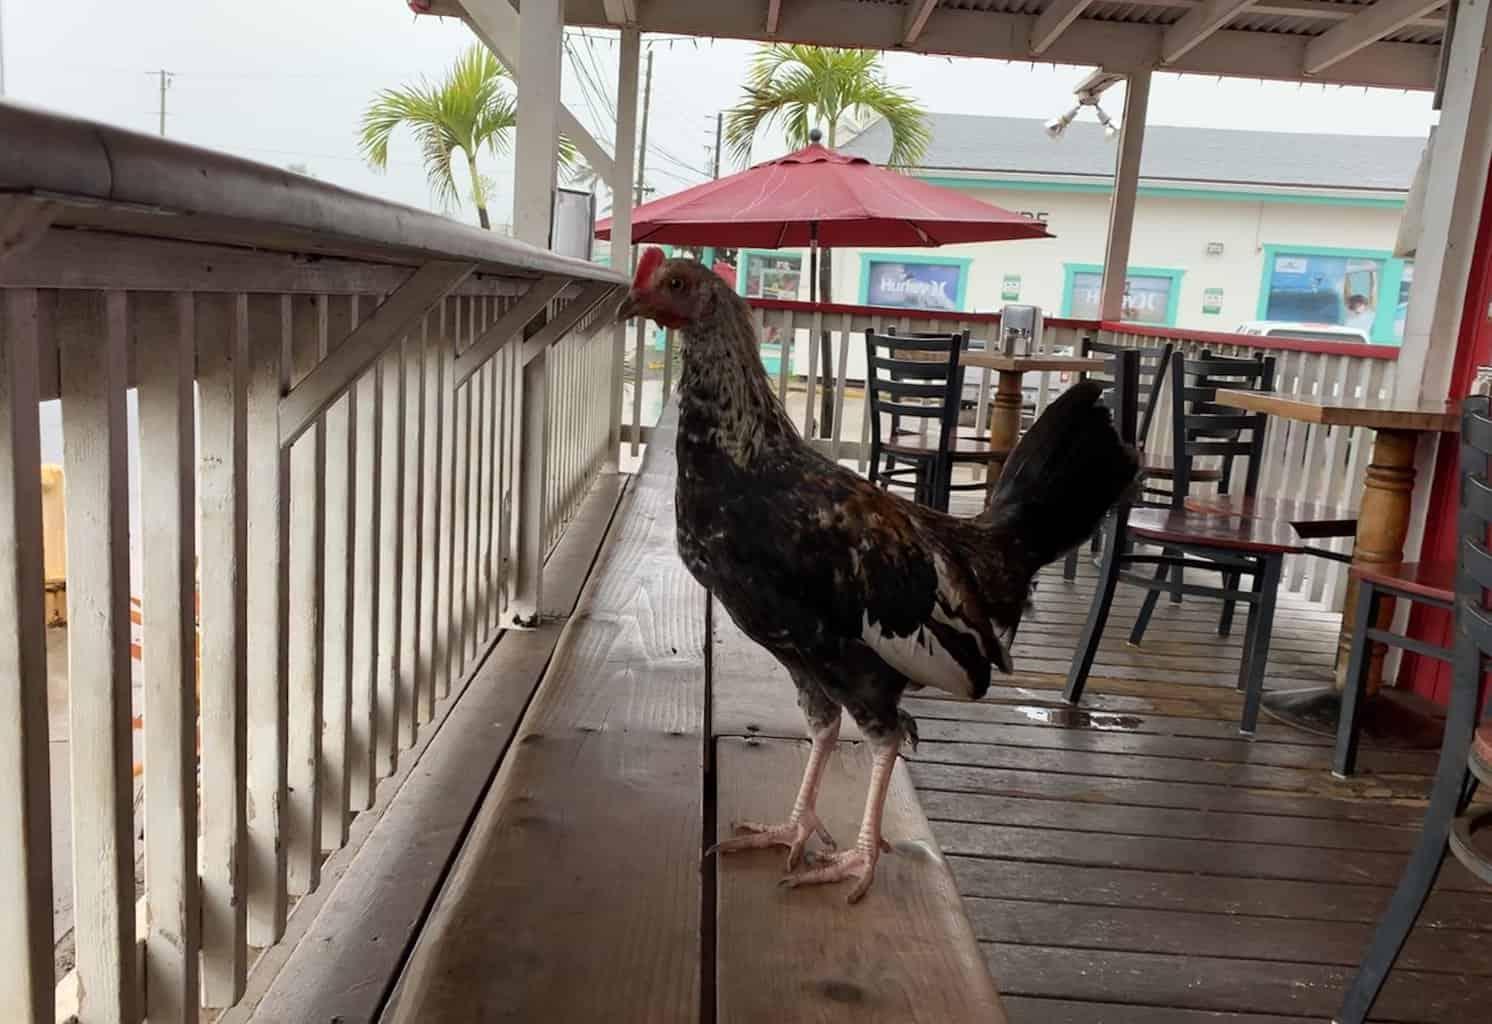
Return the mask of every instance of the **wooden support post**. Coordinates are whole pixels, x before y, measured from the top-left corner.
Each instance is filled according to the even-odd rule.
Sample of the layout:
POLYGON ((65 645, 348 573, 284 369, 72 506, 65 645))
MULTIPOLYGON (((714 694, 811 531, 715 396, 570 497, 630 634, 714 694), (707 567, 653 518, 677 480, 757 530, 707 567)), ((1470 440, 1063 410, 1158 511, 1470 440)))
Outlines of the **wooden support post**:
POLYGON ((1101 291, 1100 319, 1113 321, 1121 320, 1139 176, 1151 73, 1142 69, 1128 75, 1111 204, 1101 291))
POLYGON ((144 741, 146 902, 149 923, 145 960, 148 1022, 194 1024, 199 1018, 200 887, 198 877, 197 667, 195 379, 195 306, 190 293, 138 295, 133 299, 135 355, 138 381, 141 464, 151 468, 141 479, 143 592, 141 596, 144 741))
POLYGON ((271 946, 283 933, 287 911, 286 860, 281 826, 287 792, 286 733, 288 724, 287 645, 288 585, 283 568, 289 525, 289 455, 279 444, 278 410, 281 396, 289 390, 291 309, 289 296, 251 296, 248 301, 247 492, 255 497, 247 511, 247 546, 254 556, 247 563, 248 723, 249 795, 247 809, 249 841, 246 877, 250 945, 271 946))
MULTIPOLYGON (((561 0, 528 0, 520 13, 520 44, 526 68, 524 89, 519 92, 517 115, 518 140, 515 161, 514 215, 515 235, 522 241, 548 248, 556 167, 563 13, 561 0)), ((546 358, 542 353, 522 365, 521 412, 517 588, 516 615, 524 621, 536 621, 542 610, 542 574, 546 531, 544 497, 547 487, 547 399, 546 358)))
POLYGON ((133 1024, 140 1016, 136 953, 130 628, 126 390, 127 380, 127 300, 124 292, 61 294, 56 319, 64 429, 64 467, 68 490, 66 508, 68 548, 71 555, 68 606, 69 747, 71 770, 76 969, 82 994, 81 1019, 116 1024, 133 1024))
POLYGON ((11 846, 0 863, 0 943, 0 1018, 18 1024, 50 1024, 54 1021, 53 898, 46 646, 43 600, 42 503, 38 407, 40 327, 39 298, 35 290, 0 291, 0 750, 4 766, 0 773, 0 832, 11 846))
POLYGON ((212 568, 200 578, 201 614, 200 730, 202 851, 200 861, 202 916, 201 990, 204 1007, 233 1006, 243 994, 247 970, 246 894, 243 877, 247 843, 247 711, 248 647, 246 634, 247 576, 246 396, 248 381, 248 302, 244 295, 204 295, 197 298, 197 374, 201 409, 198 490, 202 563, 212 568))
MULTIPOLYGON (((631 241, 631 207, 629 199, 633 195, 640 45, 640 30, 625 27, 620 30, 614 170, 609 186, 613 197, 612 212, 611 267, 631 277, 633 263, 633 247, 631 241)), ((626 323, 618 322, 612 326, 610 412, 606 459, 609 471, 617 471, 620 454, 626 331, 626 323)))

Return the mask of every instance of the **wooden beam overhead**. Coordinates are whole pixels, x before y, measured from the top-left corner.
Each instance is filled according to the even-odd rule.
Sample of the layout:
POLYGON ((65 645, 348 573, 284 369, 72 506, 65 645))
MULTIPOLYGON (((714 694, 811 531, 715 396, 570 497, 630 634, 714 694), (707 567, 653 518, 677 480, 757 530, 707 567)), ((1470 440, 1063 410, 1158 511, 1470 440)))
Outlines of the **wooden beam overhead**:
POLYGON ((913 0, 907 7, 903 29, 902 45, 907 46, 912 45, 922 33, 929 19, 938 5, 939 0, 913 0))
POLYGON ((604 6, 608 20, 613 24, 619 26, 628 26, 635 25, 637 20, 637 7, 636 0, 604 0, 604 6))
POLYGON ((1029 51, 1033 54, 1040 54, 1046 51, 1062 34, 1091 4, 1094 0, 1050 0, 1049 4, 1036 19, 1030 33, 1029 42, 1029 51))
POLYGON ((777 34, 780 21, 782 0, 768 0, 765 28, 766 36, 771 37, 777 34))
MULTIPOLYGON (((762 4, 702 3, 697 0, 652 0, 638 5, 639 29, 645 32, 760 41, 782 39, 803 44, 885 50, 897 49, 943 56, 1042 62, 1103 67, 1106 71, 1125 74, 1158 68, 1164 35, 1177 26, 1093 20, 1079 16, 1037 57, 1028 49, 1038 15, 996 12, 941 5, 911 46, 903 45, 907 5, 846 0, 793 0, 790 17, 780 20, 778 36, 768 36, 762 4)), ((1289 81, 1305 81, 1304 56, 1311 36, 1221 28, 1199 39, 1164 69, 1172 72, 1289 81)), ((1433 90, 1439 62, 1438 44, 1379 42, 1359 50, 1310 81, 1333 84, 1421 90, 1433 90)), ((608 28, 601 0, 566 0, 567 23, 608 28)), ((1295 6, 1304 0, 1259 0, 1259 6, 1295 6)))
MULTIPOLYGON (((486 3, 475 0, 459 0, 470 28, 508 70, 517 84, 520 80, 521 55, 518 41, 519 15, 507 0, 490 0, 486 3)), ((561 102, 558 113, 560 133, 574 143, 589 166, 596 171, 601 180, 609 180, 614 172, 612 158, 573 113, 561 102)))
POLYGON ((1304 71, 1313 76, 1443 6, 1445 0, 1379 0, 1371 6, 1343 21, 1311 41, 1306 48, 1304 71))
POLYGON ((1253 5, 1254 0, 1206 0, 1201 5, 1193 9, 1173 25, 1167 28, 1162 38, 1161 53, 1161 63, 1167 65, 1174 63, 1225 26, 1227 22, 1253 5))

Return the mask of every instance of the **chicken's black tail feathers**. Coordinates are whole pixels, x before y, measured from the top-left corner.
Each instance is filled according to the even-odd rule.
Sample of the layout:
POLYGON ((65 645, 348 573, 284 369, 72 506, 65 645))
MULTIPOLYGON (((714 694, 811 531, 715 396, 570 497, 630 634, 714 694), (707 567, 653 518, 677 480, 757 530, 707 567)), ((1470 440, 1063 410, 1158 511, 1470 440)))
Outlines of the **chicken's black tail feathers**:
POLYGON ((1103 387, 1095 381, 1082 381, 1068 388, 1036 421, 1008 458, 983 518, 1013 540, 1031 558, 1033 570, 1051 562, 1090 537, 1106 513, 1134 484, 1139 468, 1135 451, 1121 440, 1108 408, 1101 403, 1103 387))

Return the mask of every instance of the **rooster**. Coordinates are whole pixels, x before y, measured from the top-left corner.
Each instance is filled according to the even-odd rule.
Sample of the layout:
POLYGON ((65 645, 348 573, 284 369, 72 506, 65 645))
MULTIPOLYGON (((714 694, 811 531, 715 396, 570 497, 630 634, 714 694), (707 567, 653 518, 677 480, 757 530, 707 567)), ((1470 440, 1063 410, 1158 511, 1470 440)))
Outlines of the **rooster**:
POLYGON ((652 247, 643 254, 618 318, 644 317, 683 333, 683 364, 678 393, 676 513, 678 553, 690 573, 715 596, 743 633, 772 653, 791 675, 812 744, 799 792, 785 823, 741 823, 712 853, 780 846, 788 848, 786 887, 852 880, 848 901, 855 903, 869 890, 880 853, 890 848, 880 833, 884 802, 900 747, 917 742, 917 723, 898 706, 904 691, 929 686, 970 701, 985 695, 994 669, 1012 671, 1008 641, 1030 596, 1037 570, 1086 540, 1137 475, 1137 459, 1118 437, 1096 382, 1077 383, 1053 403, 1011 455, 988 506, 974 519, 955 518, 901 499, 821 455, 802 439, 770 387, 748 305, 715 274, 693 260, 666 259, 652 247), (847 710, 872 748, 872 770, 862 824, 854 847, 839 852, 814 810, 824 769, 847 710), (799 872, 807 842, 816 834, 829 850, 799 872))

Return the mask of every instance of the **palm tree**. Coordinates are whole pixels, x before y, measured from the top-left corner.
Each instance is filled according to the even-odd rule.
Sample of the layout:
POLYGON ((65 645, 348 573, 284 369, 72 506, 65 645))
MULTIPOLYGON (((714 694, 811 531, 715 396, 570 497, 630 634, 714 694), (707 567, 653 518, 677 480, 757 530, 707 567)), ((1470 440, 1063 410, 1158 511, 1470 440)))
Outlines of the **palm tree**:
MULTIPOLYGON (((460 191, 452 170, 458 151, 465 159, 471 183, 471 198, 483 229, 491 229, 487 205, 493 183, 479 172, 477 159, 481 149, 495 155, 508 152, 516 125, 516 105, 510 72, 484 47, 474 44, 455 63, 440 83, 432 83, 422 77, 419 83, 380 91, 362 115, 359 146, 368 164, 378 170, 386 170, 391 137, 396 128, 405 124, 415 135, 433 194, 446 210, 459 205, 460 191)), ((559 141, 559 162, 565 169, 573 168, 577 160, 574 145, 562 137, 559 141)))
MULTIPOLYGON (((894 167, 912 166, 923 157, 931 136, 925 111, 912 95, 886 82, 877 51, 789 44, 769 44, 759 47, 751 62, 741 102, 726 113, 725 138, 737 160, 747 163, 758 131, 780 120, 786 141, 793 149, 807 146, 813 129, 820 127, 830 148, 836 148, 841 129, 855 130, 878 117, 886 121, 893 139, 888 164, 894 167)), ((824 301, 832 301, 832 250, 821 250, 818 296, 824 301)), ((827 379, 822 394, 820 428, 826 431, 832 419, 833 389, 827 379)), ((820 337, 822 365, 831 366, 828 333, 820 337)))

